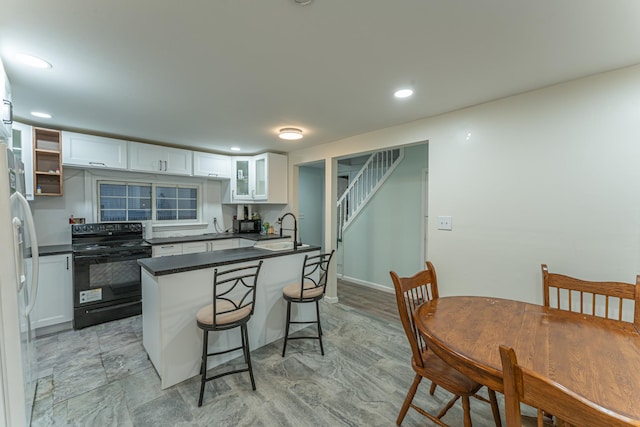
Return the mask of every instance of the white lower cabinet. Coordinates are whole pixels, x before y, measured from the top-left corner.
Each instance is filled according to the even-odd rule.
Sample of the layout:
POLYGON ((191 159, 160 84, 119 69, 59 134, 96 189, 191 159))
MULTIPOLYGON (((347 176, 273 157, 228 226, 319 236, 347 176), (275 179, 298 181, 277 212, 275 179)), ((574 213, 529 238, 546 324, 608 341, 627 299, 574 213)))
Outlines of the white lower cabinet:
POLYGON ((162 245, 154 245, 152 248, 152 257, 156 257, 205 252, 236 248, 253 246, 254 242, 243 239, 216 239, 216 240, 192 242, 162 245), (244 244, 240 243, 242 242, 247 242, 244 244))
POLYGON ((192 242, 190 243, 183 243, 182 246, 182 254, 196 253, 205 252, 209 251, 210 243, 208 242, 192 242))
POLYGON ((36 300, 31 316, 32 324, 36 329, 72 321, 73 317, 72 264, 72 254, 66 254, 43 256, 39 257, 39 282, 36 300))
POLYGON ((152 257, 158 257, 174 255, 178 255, 182 254, 183 248, 183 244, 168 244, 164 245, 154 245, 152 248, 152 257))

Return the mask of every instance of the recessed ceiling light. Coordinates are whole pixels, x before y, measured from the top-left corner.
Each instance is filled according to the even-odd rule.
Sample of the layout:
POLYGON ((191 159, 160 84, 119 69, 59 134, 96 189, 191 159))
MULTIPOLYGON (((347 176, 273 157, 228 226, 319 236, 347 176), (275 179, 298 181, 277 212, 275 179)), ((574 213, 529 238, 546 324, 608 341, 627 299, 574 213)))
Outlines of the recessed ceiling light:
POLYGON ((230 150, 233 151, 240 151, 242 150, 238 147, 231 147, 230 150))
POLYGON ((295 128, 282 128, 279 132, 279 138, 287 140, 297 140, 302 138, 303 137, 302 130, 295 128))
POLYGON ((405 89, 400 89, 395 92, 394 95, 397 98, 405 98, 409 97, 413 95, 413 90, 408 88, 403 88, 405 89))
POLYGON ((48 119, 52 118, 52 115, 48 113, 42 112, 32 111, 30 114, 35 117, 48 119))
POLYGON ((41 68, 43 69, 48 68, 52 68, 52 65, 48 62, 42 59, 28 54, 22 53, 18 53, 14 55, 15 60, 21 64, 36 68, 41 68))

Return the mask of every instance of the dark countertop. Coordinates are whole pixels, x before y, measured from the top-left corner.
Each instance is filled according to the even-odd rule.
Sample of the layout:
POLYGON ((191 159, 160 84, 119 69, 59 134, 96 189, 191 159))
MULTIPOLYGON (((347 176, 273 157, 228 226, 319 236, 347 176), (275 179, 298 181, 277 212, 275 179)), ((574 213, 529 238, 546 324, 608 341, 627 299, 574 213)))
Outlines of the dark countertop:
POLYGON ((38 246, 39 255, 42 256, 56 255, 68 253, 72 252, 72 244, 65 244, 63 245, 54 245, 38 246))
POLYGON ((262 235, 258 233, 210 233, 208 234, 176 237, 156 238, 148 239, 145 241, 152 245, 159 245, 179 243, 203 241, 220 240, 236 238, 241 238, 249 240, 259 241, 290 238, 289 234, 281 236, 277 234, 262 235))
POLYGON ((229 249, 216 251, 151 258, 138 259, 138 264, 145 270, 154 276, 162 276, 194 270, 203 269, 242 262, 257 260, 294 254, 320 250, 320 246, 309 246, 296 250, 289 250, 275 251, 254 247, 229 249))

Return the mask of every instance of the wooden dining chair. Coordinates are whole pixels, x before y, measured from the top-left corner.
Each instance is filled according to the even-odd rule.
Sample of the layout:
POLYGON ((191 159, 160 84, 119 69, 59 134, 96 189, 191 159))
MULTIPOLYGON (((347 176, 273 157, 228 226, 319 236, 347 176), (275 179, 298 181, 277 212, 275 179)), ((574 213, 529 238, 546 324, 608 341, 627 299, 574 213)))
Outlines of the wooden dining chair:
POLYGON ((522 427, 520 403, 524 403, 538 409, 537 422, 538 427, 543 427, 543 412, 553 413, 561 422, 563 426, 619 427, 640 426, 640 422, 615 413, 592 402, 587 399, 544 376, 518 365, 516 354, 512 348, 503 345, 499 347, 502 363, 505 405, 506 423, 507 427, 522 427))
POLYGON ((564 310, 595 316, 623 320, 623 307, 633 304, 633 320, 630 321, 640 328, 640 288, 637 284, 640 280, 639 275, 636 285, 622 282, 599 282, 587 281, 556 273, 550 273, 546 264, 542 264, 544 306, 564 310))
POLYGON ((470 407, 470 397, 472 396, 490 403, 492 408, 494 419, 497 427, 501 427, 500 416, 496 396, 493 390, 488 390, 490 401, 476 394, 482 385, 470 379, 450 366, 428 349, 414 322, 414 314, 418 306, 431 300, 439 298, 437 280, 435 270, 431 262, 426 262, 427 269, 419 272, 411 277, 399 277, 394 271, 390 272, 394 287, 400 318, 412 351, 412 365, 415 375, 396 421, 396 425, 400 426, 410 406, 439 426, 447 426, 441 419, 461 396, 462 400, 465 427, 471 426, 470 407), (430 395, 434 395, 437 384, 454 395, 454 396, 437 415, 433 415, 412 403, 418 387, 423 377, 431 381, 430 395))

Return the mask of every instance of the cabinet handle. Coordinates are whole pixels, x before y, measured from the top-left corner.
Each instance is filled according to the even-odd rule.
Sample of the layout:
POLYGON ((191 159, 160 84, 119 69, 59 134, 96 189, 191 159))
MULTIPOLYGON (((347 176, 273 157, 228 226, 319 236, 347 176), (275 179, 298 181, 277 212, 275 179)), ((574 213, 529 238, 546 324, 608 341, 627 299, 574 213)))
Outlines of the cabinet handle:
POLYGON ((106 164, 102 162, 89 162, 90 165, 99 166, 107 167, 106 166, 106 164))
POLYGON ((164 164, 164 171, 167 171, 167 162, 165 159, 164 164))
POLYGON ((218 174, 216 173, 208 173, 208 176, 218 177, 218 174))
POLYGON ((13 122, 13 105, 11 101, 9 100, 3 99, 3 105, 8 106, 8 110, 9 114, 8 119, 3 118, 3 123, 6 124, 12 124, 13 122))
POLYGON ((162 171, 162 160, 159 160, 159 171, 162 171))
POLYGON ((175 245, 171 245, 167 246, 161 246, 162 249, 173 248, 174 246, 175 245))
POLYGON ((66 269, 69 270, 69 256, 67 256, 66 259, 66 269))

